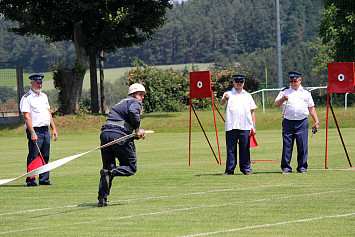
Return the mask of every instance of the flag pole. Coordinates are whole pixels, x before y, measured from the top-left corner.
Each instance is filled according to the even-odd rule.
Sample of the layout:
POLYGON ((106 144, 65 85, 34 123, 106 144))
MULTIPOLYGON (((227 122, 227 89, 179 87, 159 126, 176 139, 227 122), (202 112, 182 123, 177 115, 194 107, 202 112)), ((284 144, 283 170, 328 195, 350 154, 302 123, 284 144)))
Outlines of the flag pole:
POLYGON ((43 157, 40 150, 38 145, 37 142, 34 142, 36 145, 38 149, 40 155, 43 159, 43 157))

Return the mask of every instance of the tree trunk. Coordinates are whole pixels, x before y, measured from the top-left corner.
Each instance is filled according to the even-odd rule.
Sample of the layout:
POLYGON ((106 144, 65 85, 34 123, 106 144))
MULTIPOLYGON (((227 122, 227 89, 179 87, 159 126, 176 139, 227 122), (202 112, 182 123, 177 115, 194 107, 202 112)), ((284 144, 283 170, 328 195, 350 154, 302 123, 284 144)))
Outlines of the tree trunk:
POLYGON ((61 79, 62 89, 62 101, 64 101, 63 110, 63 114, 75 114, 76 111, 80 109, 79 104, 81 97, 83 82, 86 70, 87 62, 87 54, 85 49, 83 45, 84 37, 81 26, 81 23, 75 23, 73 28, 74 40, 73 40, 75 48, 76 58, 74 69, 70 70, 63 71, 61 79))
POLYGON ((89 59, 90 57, 90 82, 91 88, 90 86, 91 96, 91 107, 92 113, 99 113, 98 93, 97 77, 96 58, 96 54, 90 54, 89 59))
POLYGON ((105 114, 107 109, 106 100, 105 92, 104 77, 104 64, 103 59, 104 61, 103 52, 103 51, 100 52, 99 61, 100 79, 100 87, 101 105, 101 111, 104 115, 105 114))
POLYGON ((81 94, 82 82, 76 78, 77 74, 74 69, 70 69, 72 70, 66 70, 62 72, 61 77, 62 99, 63 102, 64 100, 63 109, 63 113, 64 115, 69 114, 75 114, 76 111, 80 109, 79 106, 79 102, 81 98, 81 94), (80 92, 79 90, 78 88, 80 88, 80 92))

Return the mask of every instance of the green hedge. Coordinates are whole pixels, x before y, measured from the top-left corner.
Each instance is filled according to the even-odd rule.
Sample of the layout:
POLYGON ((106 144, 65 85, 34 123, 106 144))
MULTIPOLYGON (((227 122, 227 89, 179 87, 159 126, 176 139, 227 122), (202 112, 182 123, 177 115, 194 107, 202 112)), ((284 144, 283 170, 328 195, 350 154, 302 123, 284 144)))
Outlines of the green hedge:
MULTIPOLYGON (((173 112, 182 111, 188 107, 190 102, 189 100, 190 84, 189 71, 187 67, 182 71, 175 71, 171 68, 164 71, 154 67, 150 67, 140 60, 135 60, 133 63, 134 68, 129 71, 125 79, 125 83, 128 85, 135 83, 140 83, 145 86, 147 93, 143 102, 145 112, 173 112)), ((235 74, 242 73, 247 75, 246 80, 245 89, 251 92, 259 89, 259 80, 252 76, 250 72, 241 70, 237 67, 232 67, 228 69, 217 68, 211 71, 211 86, 216 104, 226 90, 230 90, 233 86, 231 75, 235 74)), ((193 99, 192 102, 195 108, 200 109, 208 108, 211 106, 210 99, 203 98, 201 99, 193 99)))

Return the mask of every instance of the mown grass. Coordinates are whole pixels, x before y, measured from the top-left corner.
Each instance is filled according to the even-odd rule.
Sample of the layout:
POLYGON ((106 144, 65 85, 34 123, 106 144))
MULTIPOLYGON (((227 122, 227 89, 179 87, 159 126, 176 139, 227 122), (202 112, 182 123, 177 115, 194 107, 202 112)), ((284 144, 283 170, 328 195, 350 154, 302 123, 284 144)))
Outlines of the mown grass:
MULTIPOLYGON (((154 130, 159 133, 187 133, 189 130, 189 122, 190 114, 188 108, 186 111, 170 113, 162 112, 143 114, 142 117, 142 128, 148 130, 154 130)), ((60 134, 85 133, 99 133, 102 125, 108 116, 102 115, 94 115, 84 114, 76 116, 71 115, 54 117, 56 126, 60 134)), ((283 113, 274 107, 272 108, 266 108, 265 115, 261 109, 255 109, 257 130, 281 130, 282 114, 283 113)), ((343 108, 334 108, 335 113, 340 129, 347 128, 351 128, 355 127, 355 107, 350 107, 346 110, 343 108)), ((210 132, 215 131, 213 111, 211 110, 207 110, 201 111, 197 110, 196 112, 206 132, 210 132)), ((23 121, 18 123, 9 125, 0 125, 0 136, 21 135, 24 133, 23 121)), ((326 126, 326 118, 327 111, 326 107, 316 107, 317 112, 320 122, 320 129, 324 130, 326 126)), ((192 132, 200 132, 201 130, 200 126, 193 112, 192 113, 192 132)), ((215 111, 218 131, 223 133, 224 129, 224 123, 217 111, 215 111)), ((329 128, 336 128, 336 125, 329 109, 329 128)), ((225 115, 224 110, 225 109, 219 108, 222 115, 225 115)), ((313 120, 310 116, 310 125, 313 120)))
MULTIPOLYGON (((217 165, 201 132, 193 132, 191 166, 188 166, 188 132, 157 133, 149 135, 146 140, 137 140, 138 171, 134 176, 114 179, 108 207, 102 208, 96 207, 101 158, 99 150, 92 152, 51 171, 51 180, 56 186, 25 187, 24 179, 19 179, 0 187, 0 198, 2 206, 0 213, 0 235, 7 236, 181 236, 216 232, 216 236, 354 236, 354 169, 338 169, 348 166, 336 130, 330 129, 330 136, 329 169, 324 170, 324 129, 309 139, 309 171, 305 174, 294 173, 287 175, 280 174, 281 134, 279 130, 262 130, 257 133, 258 147, 251 149, 253 176, 244 176, 238 172, 233 176, 222 177, 224 165, 217 165)), ((25 172, 25 162, 27 151, 27 142, 25 136, 0 136, 0 178, 9 178, 16 177, 25 172)), ((52 142, 51 161, 87 151, 99 146, 99 131, 95 133, 66 133, 61 135, 58 141, 52 142)), ((350 155, 355 154, 355 141, 351 138, 355 128, 344 128, 343 134, 348 146, 350 155)), ((222 161, 225 162, 225 145, 224 136, 220 136, 222 161)), ((214 132, 207 133, 215 147, 214 132)), ((296 167, 296 157, 293 156, 292 166, 296 167)), ((155 118, 156 124, 162 120, 155 118)))
MULTIPOLYGON (((113 236, 179 236, 214 233, 218 236, 237 236, 241 235, 256 236, 353 236, 354 209, 354 169, 348 169, 349 165, 332 118, 331 116, 328 145, 327 169, 325 169, 325 133, 326 109, 318 106, 317 110, 321 123, 320 131, 309 139, 309 169, 307 174, 294 173, 287 175, 281 175, 280 160, 282 147, 281 124, 281 112, 275 108, 266 109, 265 115, 260 108, 256 110, 258 147, 251 149, 253 176, 243 176, 236 169, 236 175, 232 176, 222 177, 226 153, 223 122, 216 112, 222 165, 217 164, 193 113, 192 127, 191 166, 189 166, 188 140, 189 112, 142 114, 142 128, 155 130, 155 134, 147 135, 147 139, 137 141, 138 171, 134 176, 127 178, 115 178, 109 199, 109 206, 104 208, 96 208, 99 174, 102 164, 99 150, 92 152, 51 171, 51 180, 57 186, 28 188, 23 178, 0 186, 0 199, 2 206, 0 213, 0 235, 9 236, 113 236)), ((58 141, 51 143, 51 161, 88 151, 99 146, 100 127, 107 117, 103 115, 84 115, 54 117, 60 135, 58 141)), ((23 122, 13 125, 0 126, 0 179, 17 177, 26 171, 27 142, 24 132, 23 122)), ((336 108, 335 111, 349 155, 354 164, 355 140, 351 138, 355 131, 354 122, 355 108, 336 108)), ((196 111, 218 156, 212 111, 196 111)), ((296 168, 296 146, 291 165, 296 168)))

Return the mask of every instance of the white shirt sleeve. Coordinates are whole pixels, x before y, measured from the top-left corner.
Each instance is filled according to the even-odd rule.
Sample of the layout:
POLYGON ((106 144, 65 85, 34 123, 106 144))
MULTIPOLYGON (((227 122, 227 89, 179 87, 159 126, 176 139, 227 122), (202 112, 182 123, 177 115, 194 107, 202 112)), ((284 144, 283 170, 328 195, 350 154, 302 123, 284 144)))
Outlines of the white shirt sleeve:
POLYGON ((26 112, 30 112, 31 110, 30 102, 29 101, 28 97, 23 96, 21 99, 20 104, 20 110, 22 113, 26 112))

